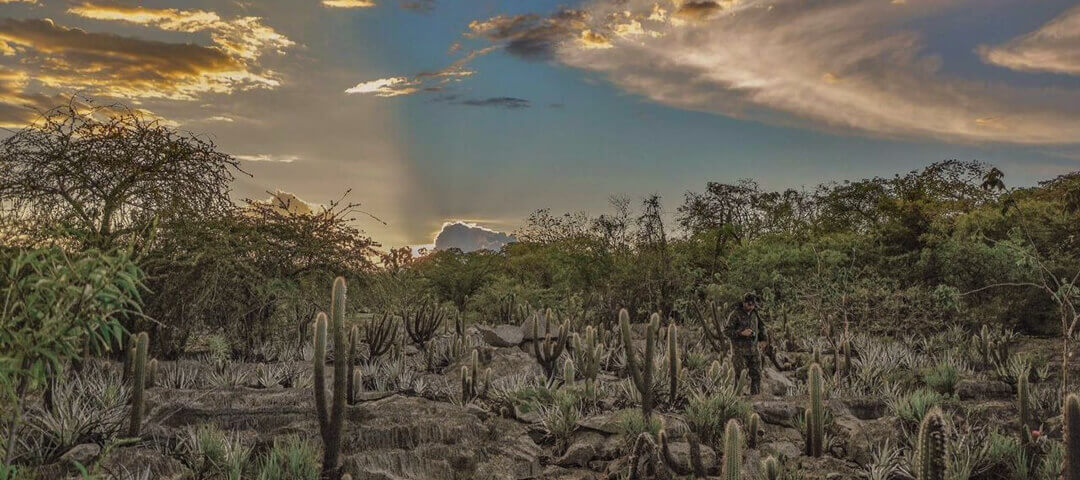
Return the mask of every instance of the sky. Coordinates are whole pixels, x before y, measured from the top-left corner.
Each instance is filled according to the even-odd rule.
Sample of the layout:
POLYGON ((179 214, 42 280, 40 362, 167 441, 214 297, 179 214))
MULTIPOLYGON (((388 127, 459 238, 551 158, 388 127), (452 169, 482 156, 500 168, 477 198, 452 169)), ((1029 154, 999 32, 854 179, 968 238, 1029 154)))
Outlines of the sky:
POLYGON ((263 198, 282 190, 316 206, 347 195, 373 216, 358 219, 364 231, 386 247, 431 244, 442 227, 460 222, 492 231, 492 236, 464 234, 458 226, 445 237, 499 240, 498 232, 512 232, 533 210, 604 212, 610 196, 660 194, 672 213, 687 190, 702 190, 706 182, 754 178, 766 188, 810 187, 823 182, 906 172, 943 159, 980 160, 1005 170, 1007 183, 1020 186, 1080 169, 1080 4, 1075 0, 197 0, 0 0, 0 126, 10 131, 26 124, 35 114, 79 94, 101 103, 123 102, 211 140, 239 160, 247 173, 233 185, 236 198, 263 198))

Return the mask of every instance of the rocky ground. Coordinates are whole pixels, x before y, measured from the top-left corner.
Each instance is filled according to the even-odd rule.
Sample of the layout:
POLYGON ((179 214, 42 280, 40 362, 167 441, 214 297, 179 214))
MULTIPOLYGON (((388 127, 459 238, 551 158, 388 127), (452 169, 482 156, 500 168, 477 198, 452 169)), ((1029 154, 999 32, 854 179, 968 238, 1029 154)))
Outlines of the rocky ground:
MULTIPOLYGON (((357 480, 558 479, 626 479, 631 440, 621 422, 622 412, 636 407, 607 401, 600 410, 583 413, 569 437, 557 442, 536 411, 499 407, 492 403, 454 401, 452 393, 457 386, 460 363, 453 363, 434 372, 419 372, 410 382, 427 386, 422 393, 410 388, 366 389, 346 411, 343 451, 344 469, 357 480)), ((98 463, 102 472, 148 469, 157 480, 191 478, 191 472, 174 453, 193 427, 212 423, 257 452, 266 450, 278 438, 292 434, 319 442, 311 388, 260 387, 255 381, 261 367, 251 364, 232 364, 230 368, 249 372, 240 385, 180 389, 160 384, 148 391, 148 409, 141 442, 117 446, 105 454, 99 444, 78 444, 52 465, 42 468, 46 478, 72 473, 71 462, 98 463)), ((781 372, 770 366, 765 370, 763 394, 744 398, 762 420, 758 445, 743 450, 742 479, 756 479, 761 460, 770 455, 782 460, 785 470, 805 479, 858 479, 875 461, 875 447, 884 444, 905 445, 908 426, 890 412, 887 398, 879 396, 844 396, 832 393, 826 404, 831 415, 828 452, 818 459, 803 455, 803 437, 799 427, 807 401, 797 368, 781 372)), ((978 375, 957 381, 949 410, 980 418, 1007 431, 1019 428, 1014 386, 978 375)), ((520 327, 472 328, 484 369, 491 368, 493 385, 504 378, 542 375, 520 327)), ((685 462, 690 448, 676 432, 687 430, 684 415, 678 408, 660 408, 665 428, 673 433, 672 452, 685 462)), ((1053 340, 1024 339, 1017 349, 1051 358, 1058 344, 1053 340)), ((719 475, 719 454, 708 445, 702 445, 702 458, 711 475, 719 475)), ((1061 417, 1047 418, 1042 430, 1048 437, 1061 438, 1061 417)), ((600 380, 615 383, 619 378, 606 371, 600 380)), ((787 355, 795 365, 798 354, 787 355)))

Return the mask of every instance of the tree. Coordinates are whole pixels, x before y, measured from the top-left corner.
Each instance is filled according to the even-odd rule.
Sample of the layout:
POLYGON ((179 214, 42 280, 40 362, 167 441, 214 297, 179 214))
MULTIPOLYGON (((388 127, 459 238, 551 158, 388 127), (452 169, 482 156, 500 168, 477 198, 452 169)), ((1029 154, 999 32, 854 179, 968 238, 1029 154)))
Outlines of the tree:
POLYGON ((180 219, 205 218, 227 210, 233 206, 228 196, 229 185, 240 168, 233 157, 217 151, 213 142, 179 131, 141 113, 122 106, 88 106, 73 99, 69 104, 44 113, 40 119, 0 143, 0 207, 5 215, 14 220, 19 233, 33 243, 57 234, 86 248, 110 249, 122 238, 147 238, 153 223, 180 219))

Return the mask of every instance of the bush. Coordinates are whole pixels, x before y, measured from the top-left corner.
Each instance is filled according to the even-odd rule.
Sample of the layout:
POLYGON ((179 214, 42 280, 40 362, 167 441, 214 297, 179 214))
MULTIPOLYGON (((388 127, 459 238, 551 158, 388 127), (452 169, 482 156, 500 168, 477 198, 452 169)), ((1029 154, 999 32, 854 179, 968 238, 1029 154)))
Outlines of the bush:
POLYGON ((956 383, 960 380, 960 375, 958 369, 950 363, 943 361, 930 368, 923 376, 924 381, 928 387, 938 393, 951 396, 954 392, 956 383))
POLYGON ((935 391, 924 388, 921 388, 910 393, 896 397, 889 401, 889 408, 892 414, 896 416, 910 425, 918 425, 930 409, 941 404, 945 398, 942 395, 935 391))
POLYGON ((750 406, 731 390, 722 389, 716 393, 706 394, 697 394, 691 397, 684 413, 687 422, 691 430, 696 433, 703 442, 712 445, 719 445, 727 422, 731 419, 744 419, 751 411, 750 406))

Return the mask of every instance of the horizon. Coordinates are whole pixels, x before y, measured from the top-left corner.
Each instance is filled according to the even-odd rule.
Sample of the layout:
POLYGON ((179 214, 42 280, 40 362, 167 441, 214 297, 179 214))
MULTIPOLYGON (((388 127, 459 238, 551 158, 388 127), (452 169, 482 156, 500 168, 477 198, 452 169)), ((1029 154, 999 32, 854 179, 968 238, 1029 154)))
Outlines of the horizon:
POLYGON ((211 139, 254 177, 239 176, 233 186, 235 198, 265 198, 268 192, 285 191, 312 205, 326 204, 347 192, 371 216, 356 223, 384 248, 430 245, 445 226, 461 222, 509 235, 533 210, 606 212, 609 196, 661 194, 670 215, 686 191, 701 191, 707 181, 732 182, 749 177, 771 191, 904 173, 945 159, 976 160, 1002 169, 1010 186, 1031 185, 1080 168, 1080 7, 1070 0, 1016 1, 838 0, 813 4, 791 0, 701 2, 632 0, 615 5, 608 1, 414 1, 230 2, 9 0, 0 4, 0 125, 11 130, 74 93, 103 104, 121 102, 211 139))

